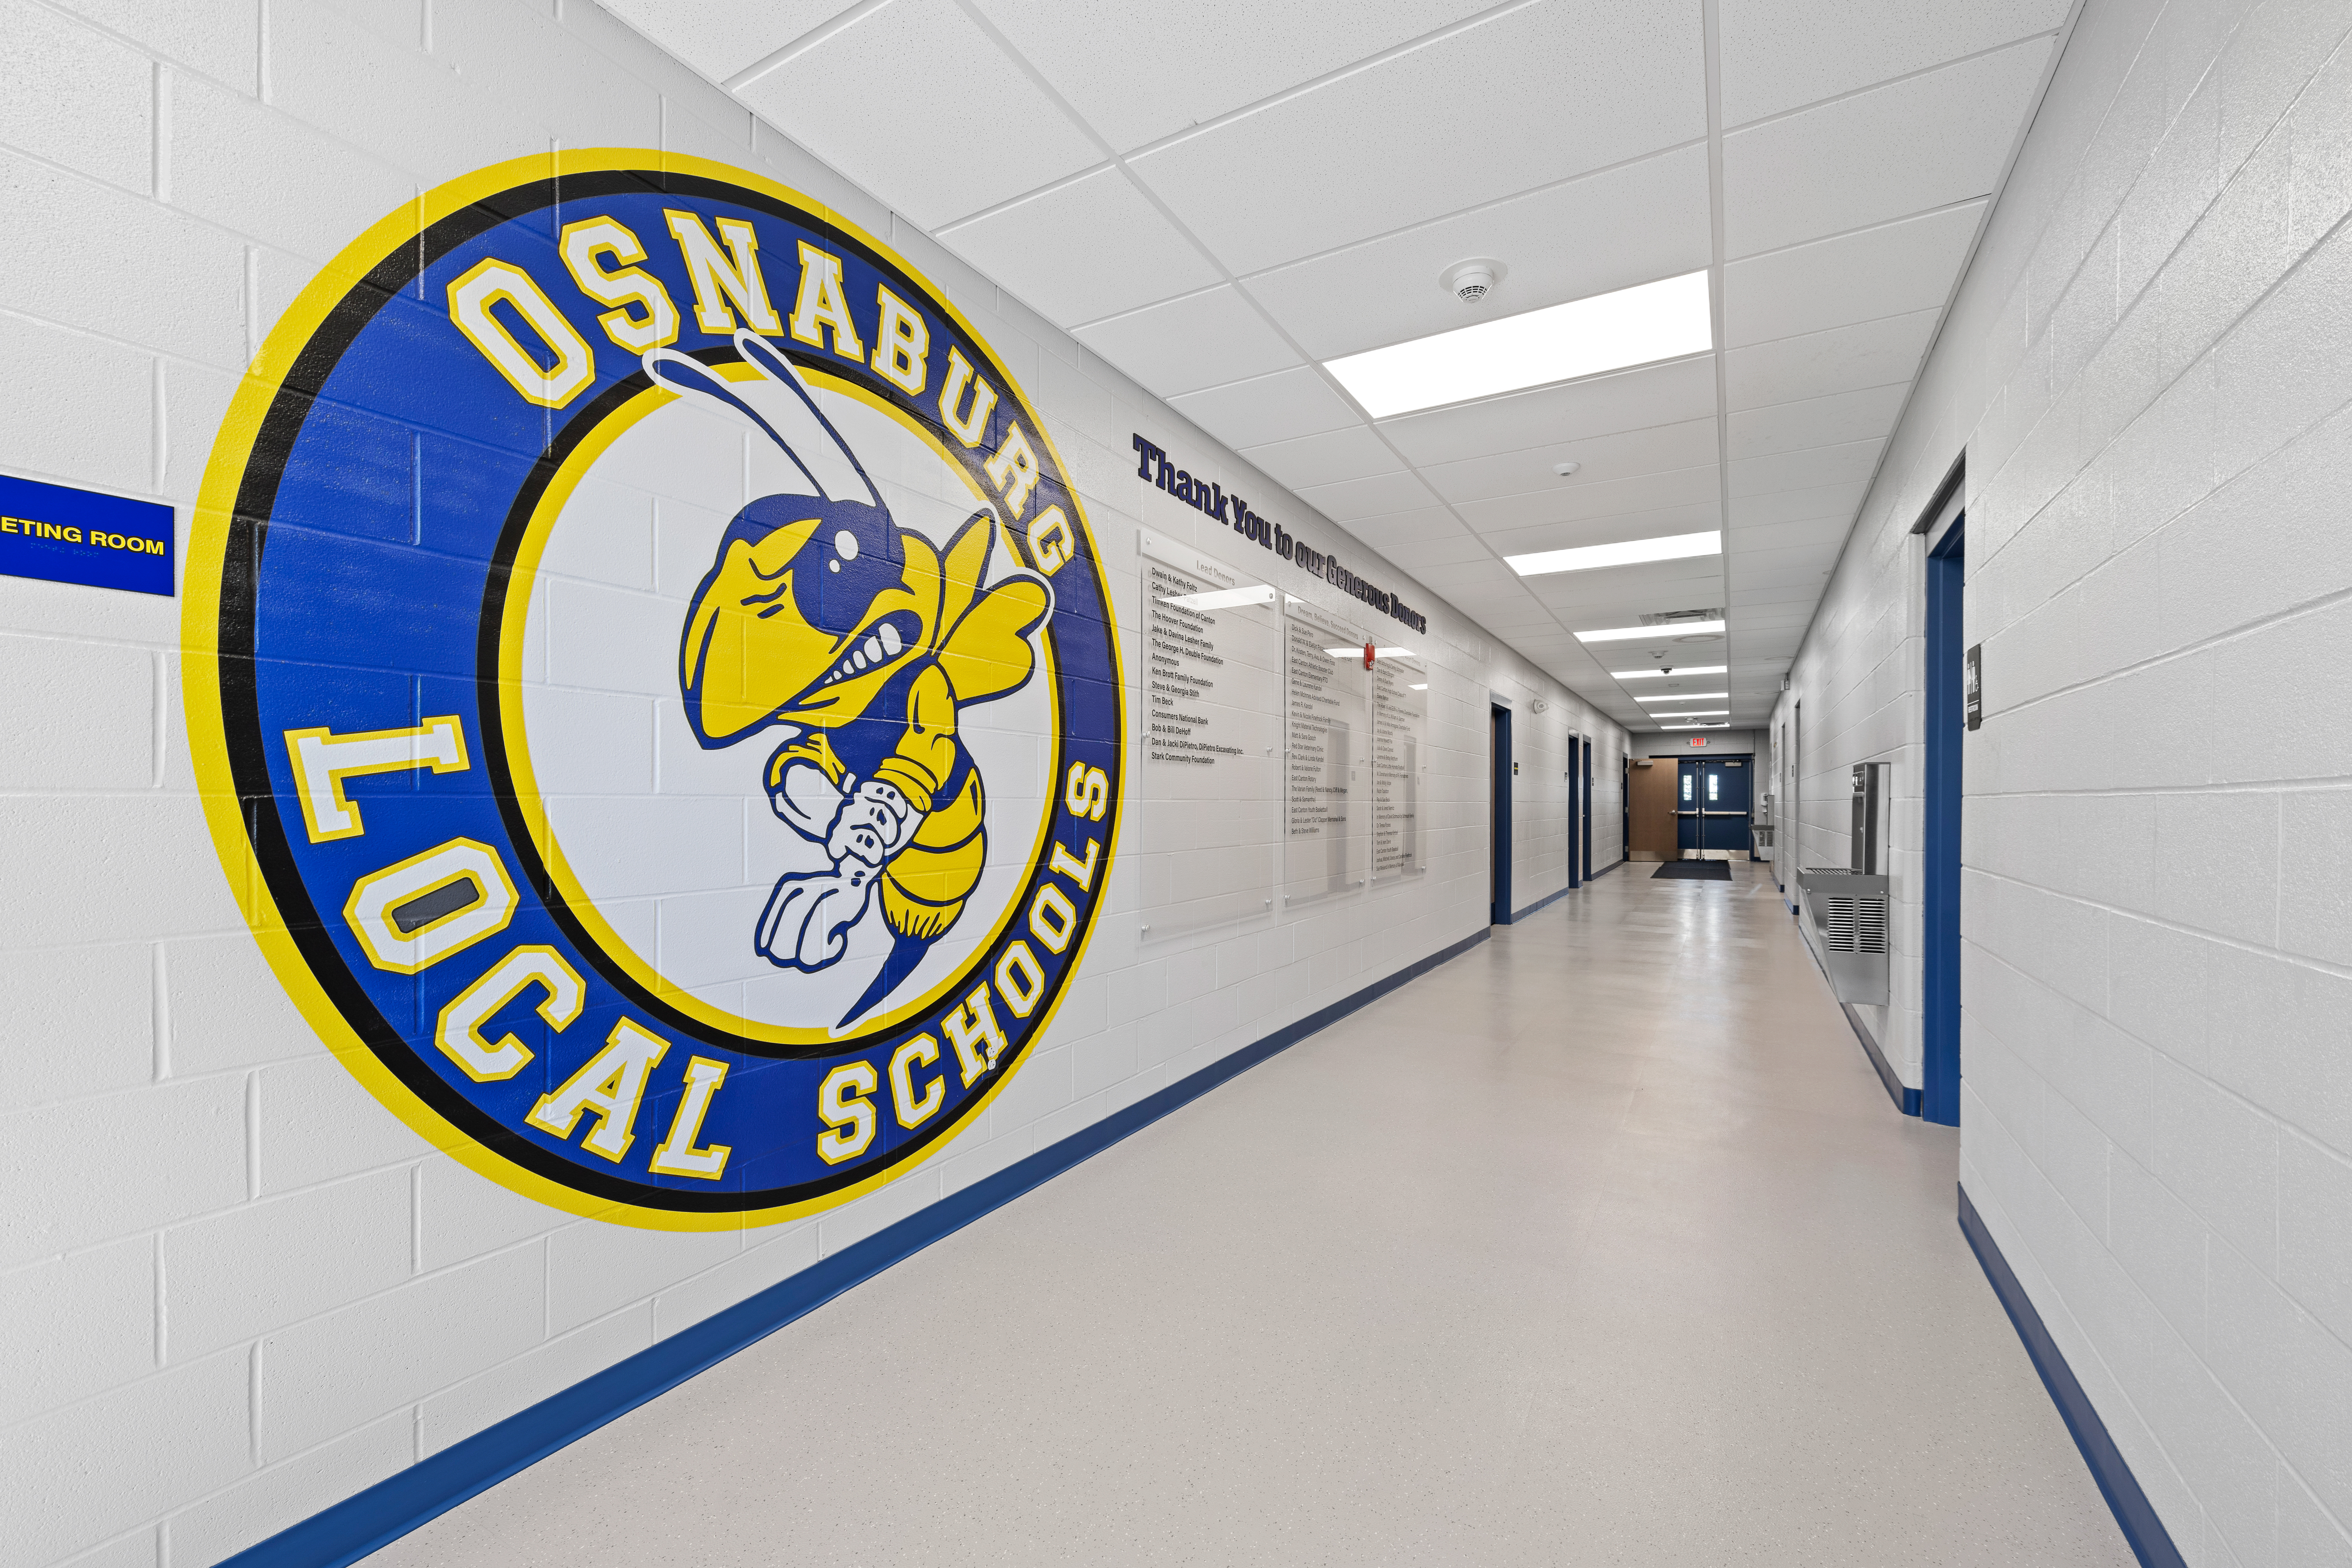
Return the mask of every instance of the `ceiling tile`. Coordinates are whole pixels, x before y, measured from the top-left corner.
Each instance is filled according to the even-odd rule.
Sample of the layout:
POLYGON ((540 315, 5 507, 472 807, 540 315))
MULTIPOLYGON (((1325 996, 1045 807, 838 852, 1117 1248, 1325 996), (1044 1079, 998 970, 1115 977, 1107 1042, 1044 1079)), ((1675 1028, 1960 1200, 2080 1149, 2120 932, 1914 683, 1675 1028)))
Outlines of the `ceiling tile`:
POLYGON ((1852 527, 1851 516, 1833 516, 1803 521, 1758 525, 1730 530, 1725 544, 1735 564, 1746 552, 1827 543, 1842 545, 1852 527))
POLYGON ((1216 283, 1219 272, 1118 169, 1105 169, 938 234, 940 240, 1038 312, 1065 328, 1216 283), (1041 235, 1086 235, 1084 246, 1038 242, 1041 235))
POLYGON ((1465 535, 1405 541, 1380 547, 1381 553, 1402 569, 1417 573, 1425 568, 1493 559, 1491 552, 1481 542, 1465 535))
POLYGON ((1598 483, 1713 463, 1719 454, 1716 421, 1711 417, 1449 463, 1420 466, 1423 475, 1444 500, 1461 501, 1536 492, 1560 494, 1598 483), (1554 472, 1556 463, 1573 458, 1581 466, 1575 475, 1564 479, 1554 472))
POLYGON ((1942 312, 1930 309, 1729 351, 1724 357, 1727 406, 1734 411, 1895 383, 1907 383, 1915 376, 1942 312))
MULTIPOLYGON (((1467 542, 1479 556, 1488 553, 1446 509, 1437 506, 1425 506, 1401 511, 1351 520, 1346 524, 1346 531, 1368 546, 1384 553, 1401 545, 1443 539, 1467 542)), ((1462 555, 1458 559, 1475 559, 1474 555, 1462 555)))
POLYGON ((1267 373, 1302 363, 1264 318, 1230 286, 1219 286, 1078 328, 1074 334, 1089 348, 1152 393, 1164 398, 1267 373))
POLYGON ((1744 257, 1980 196, 1993 189, 2037 89, 2053 43, 2039 39, 1728 135, 1723 144, 1727 256, 1744 257))
POLYGON ((740 98, 777 129, 884 199, 917 224, 929 229, 1068 176, 1100 160, 1099 150, 951 0, 894 0, 738 90, 740 98))
POLYGON ((1379 422, 1381 430, 1411 461, 1424 466, 1711 416, 1717 409, 1713 355, 1703 355, 1379 422))
POLYGON ((851 0, 605 0, 607 9, 712 80, 721 82, 802 37, 849 6, 851 0))
POLYGON ((1568 484, 1554 491, 1501 497, 1487 500, 1456 503, 1465 521, 1481 533, 1542 523, 1604 517, 1619 513, 1717 502, 1721 495, 1719 474, 1715 464, 1589 485, 1568 484))
POLYGON ((1370 428, 1360 424, 1287 441, 1241 448, 1239 455, 1279 483, 1295 491, 1347 479, 1401 472, 1405 465, 1370 428))
POLYGON ((1860 439, 1872 439, 1890 435, 1909 389, 1907 384, 1898 384, 1732 413, 1728 417, 1727 448, 1732 460, 1860 439))
POLYGON ((1310 354, 1326 359, 1696 270, 1711 263, 1712 245, 1705 148, 1692 146, 1430 223, 1247 279, 1244 284, 1310 354), (1477 308, 1465 307, 1442 284, 1444 271, 1469 257, 1499 258, 1509 270, 1492 295, 1477 308))
POLYGON ((1132 166, 1237 274, 1255 271, 1705 136, 1703 51, 1698 7, 1628 5, 1618 0, 1555 0, 1516 9, 1139 156, 1132 166))
POLYGON ((1730 264, 1726 268, 1726 344, 1734 348, 1945 305, 1986 204, 1978 202, 1799 247, 1730 264))
POLYGON ((1735 460, 1730 467, 1729 490, 1734 498, 1833 484, 1866 482, 1874 471, 1885 443, 1884 439, 1855 442, 1735 460))
POLYGON ((1788 490, 1733 499, 1730 509, 1730 523, 1735 531, 1759 525, 1834 517, 1850 520, 1854 516, 1867 489, 1866 481, 1788 490))
POLYGON ((2056 28, 2064 22, 2071 0, 1970 0, 1965 5, 1889 5, 1886 0, 1721 0, 1719 10, 1720 94, 1725 124, 1735 126, 2056 28))
POLYGON ((1151 5, 1104 6, 1075 14, 1067 0, 978 0, 981 8, 1104 139, 1123 152, 1226 113, 1474 15, 1489 0, 1286 0, 1280 5, 1234 5, 1229 0, 1156 0, 1151 5))
POLYGON ((1313 370, 1303 366, 1168 399, 1171 406, 1226 445, 1236 449, 1361 423, 1359 415, 1313 370))
POLYGON ((1422 481, 1410 473, 1402 471, 1371 478, 1357 479, 1297 489, 1294 493, 1326 517, 1343 524, 1352 519, 1380 515, 1433 503, 1435 499, 1422 481))

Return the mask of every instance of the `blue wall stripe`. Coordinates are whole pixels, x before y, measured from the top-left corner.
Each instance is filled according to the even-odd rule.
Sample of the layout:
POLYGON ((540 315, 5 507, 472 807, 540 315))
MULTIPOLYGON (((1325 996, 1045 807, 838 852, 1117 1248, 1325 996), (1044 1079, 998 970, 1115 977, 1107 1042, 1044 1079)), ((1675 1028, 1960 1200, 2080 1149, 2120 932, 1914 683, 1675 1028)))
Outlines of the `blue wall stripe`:
POLYGON ((1958 1191, 1958 1224, 2002 1305, 2142 1568, 2185 1568, 2185 1562, 2111 1436, 1962 1186, 1958 1191))
POLYGON ((1903 1085, 1864 1022, 1853 1005, 1840 1001, 1840 1005, 1850 1025, 1897 1109, 1906 1116, 1920 1116, 1922 1100, 1921 1089, 1903 1085))
POLYGON ((221 1568, 342 1568, 771 1334, 859 1284, 1285 1049, 1488 940, 1491 928, 1485 928, 1266 1037, 874 1235, 226 1559, 221 1568))

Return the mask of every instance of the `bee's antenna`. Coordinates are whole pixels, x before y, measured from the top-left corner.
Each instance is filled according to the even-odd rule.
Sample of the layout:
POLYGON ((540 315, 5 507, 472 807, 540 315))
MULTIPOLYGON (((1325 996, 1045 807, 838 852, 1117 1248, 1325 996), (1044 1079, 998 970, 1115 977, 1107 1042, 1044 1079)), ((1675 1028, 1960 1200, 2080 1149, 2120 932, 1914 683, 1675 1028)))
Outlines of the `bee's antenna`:
MULTIPOLYGON (((669 348, 657 348, 645 353, 641 363, 646 374, 656 384, 678 395, 698 395, 717 402, 751 420, 799 468, 819 497, 831 500, 828 489, 784 437, 726 380, 700 361, 669 348)), ((829 425, 824 426, 828 435, 833 435, 829 425)))
POLYGON ((739 329, 733 340, 740 356, 769 379, 782 385, 795 395, 817 426, 857 475, 876 508, 887 510, 882 496, 856 455, 821 409, 791 361, 773 345, 753 332, 739 329))

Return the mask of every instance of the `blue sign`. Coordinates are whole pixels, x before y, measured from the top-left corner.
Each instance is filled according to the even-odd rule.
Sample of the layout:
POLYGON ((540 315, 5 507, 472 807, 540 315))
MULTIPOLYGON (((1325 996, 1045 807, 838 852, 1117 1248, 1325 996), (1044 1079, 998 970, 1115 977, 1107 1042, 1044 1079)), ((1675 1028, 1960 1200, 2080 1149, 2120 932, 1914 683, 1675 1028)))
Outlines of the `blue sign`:
POLYGON ((0 475, 0 574, 169 596, 174 592, 173 553, 174 511, 170 506, 0 475))

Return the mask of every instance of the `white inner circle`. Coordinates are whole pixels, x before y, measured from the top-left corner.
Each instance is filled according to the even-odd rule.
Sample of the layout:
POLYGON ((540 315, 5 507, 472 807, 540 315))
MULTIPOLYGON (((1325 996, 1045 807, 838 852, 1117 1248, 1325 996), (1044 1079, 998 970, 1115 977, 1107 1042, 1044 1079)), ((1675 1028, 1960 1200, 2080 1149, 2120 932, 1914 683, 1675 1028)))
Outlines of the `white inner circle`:
MULTIPOLYGON (((531 770, 555 842, 576 886, 646 973, 726 1014, 766 1025, 851 1032, 953 975, 993 930, 1022 886, 1049 805, 1052 707, 1041 635, 1038 668, 1021 690, 959 710, 959 737, 982 775, 986 803, 987 865, 961 916, 886 1000, 841 1030, 844 1013, 865 994, 894 943, 876 898, 847 933, 844 957, 814 973, 774 965, 753 949, 756 924, 780 876, 831 870, 823 845, 804 838, 775 816, 762 784, 767 761, 788 732, 774 726, 714 750, 700 746, 686 721, 680 690, 680 640, 688 606, 736 510, 761 496, 809 489, 796 467, 751 426, 688 397, 655 410, 614 439, 576 486, 552 526, 530 589, 524 628, 520 702, 531 770)), ((961 472, 885 413, 823 390, 817 400, 880 490, 897 525, 941 547, 981 505, 961 472)), ((897 657, 893 629, 844 652, 843 659, 897 657)), ((986 574, 992 584, 1018 568, 1001 537, 986 574)), ((856 539, 845 531, 834 542, 841 558, 855 558, 856 539)))

